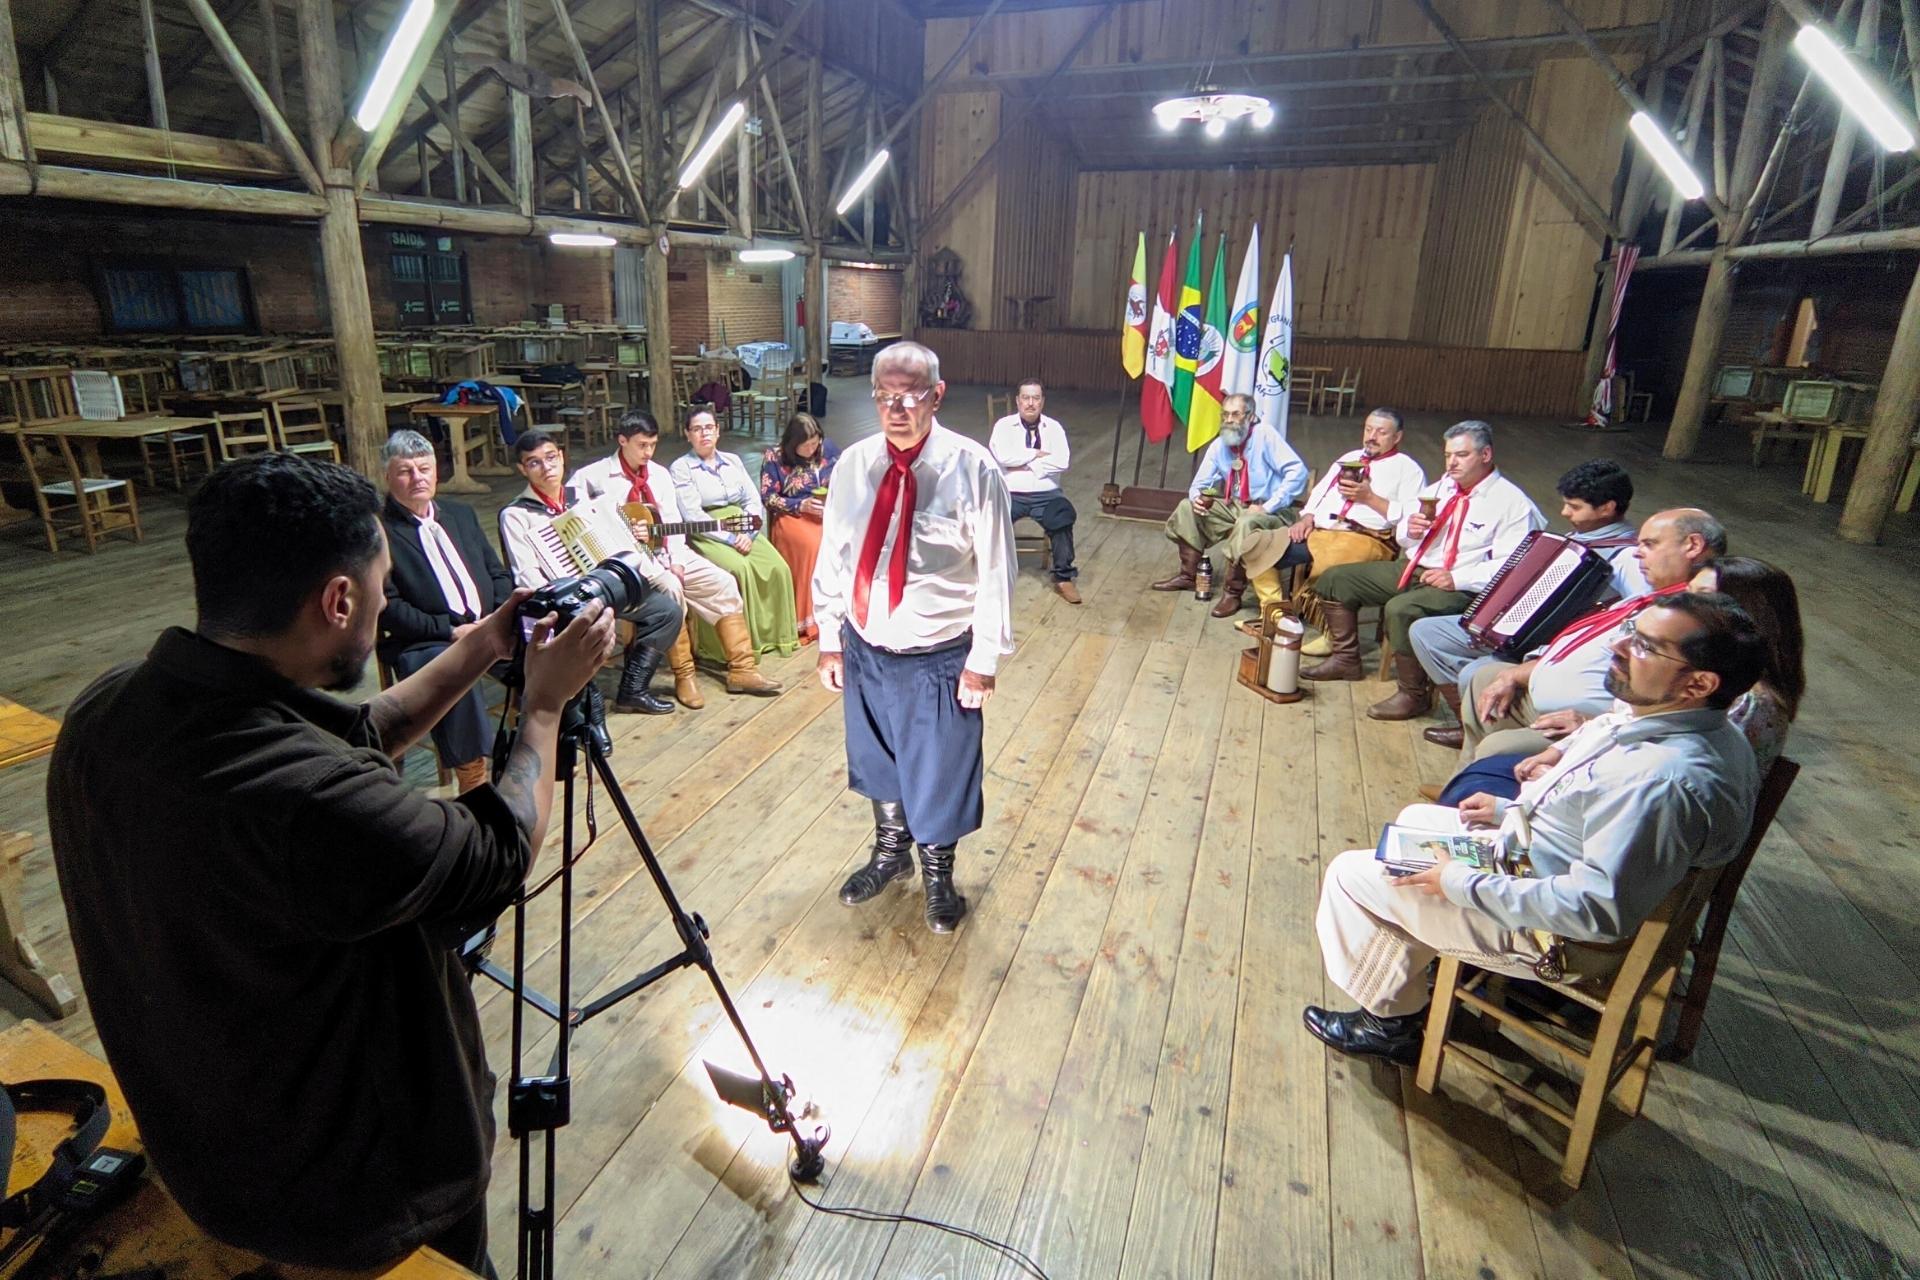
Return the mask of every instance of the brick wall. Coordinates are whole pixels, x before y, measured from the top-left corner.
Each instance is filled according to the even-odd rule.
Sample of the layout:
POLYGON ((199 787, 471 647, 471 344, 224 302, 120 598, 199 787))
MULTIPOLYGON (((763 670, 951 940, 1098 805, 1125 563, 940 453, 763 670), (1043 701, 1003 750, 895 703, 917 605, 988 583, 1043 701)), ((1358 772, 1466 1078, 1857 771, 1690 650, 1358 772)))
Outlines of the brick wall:
POLYGON ((530 305, 536 298, 537 258, 526 242, 499 238, 473 238, 465 241, 470 299, 474 322, 480 325, 508 325, 540 318, 534 315, 530 305))
POLYGON ((709 254, 708 273, 708 345, 735 344, 764 341, 784 341, 786 334, 783 314, 779 264, 744 264, 723 253, 709 254))
POLYGON ((533 242, 531 253, 537 263, 533 302, 544 304, 565 304, 568 320, 610 324, 614 318, 613 281, 613 249, 559 248, 544 242, 533 242))
POLYGON ((902 272, 894 270, 875 270, 831 265, 828 272, 829 318, 835 321, 866 322, 876 334, 889 335, 902 333, 902 272))
POLYGON ((668 271, 668 299, 671 348, 675 354, 696 354, 702 344, 710 342, 708 308, 708 266, 704 252, 697 250, 679 249, 670 256, 668 271))

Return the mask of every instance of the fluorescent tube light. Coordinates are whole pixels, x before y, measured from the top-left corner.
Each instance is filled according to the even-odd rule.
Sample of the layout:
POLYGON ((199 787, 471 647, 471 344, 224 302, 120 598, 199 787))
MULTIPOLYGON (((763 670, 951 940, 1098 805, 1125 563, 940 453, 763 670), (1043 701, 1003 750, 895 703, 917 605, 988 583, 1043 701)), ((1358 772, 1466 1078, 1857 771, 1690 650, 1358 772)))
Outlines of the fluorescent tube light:
POLYGON ((1630 119, 1630 128, 1636 137, 1665 174, 1676 192, 1683 200, 1690 201, 1702 198, 1704 194, 1704 185, 1699 177, 1653 118, 1644 111, 1636 111, 1630 119))
POLYGON ((836 205, 836 214, 845 215, 879 174, 890 158, 890 152, 883 147, 875 153, 856 177, 851 186, 836 205))
POLYGON ((742 250, 737 253, 737 259, 744 263, 768 263, 788 261, 796 256, 793 250, 782 248, 755 248, 742 250))
POLYGON ((363 132, 372 133, 396 94, 404 71, 424 36, 435 9, 435 0, 411 0, 383 50, 374 75, 354 115, 355 122, 363 132))
POLYGON ((618 243, 613 236, 591 233, 551 232, 548 238, 553 245, 565 247, 613 247, 618 243))
POLYGON ((744 118, 746 111, 744 103, 736 101, 728 109, 710 134, 680 173, 678 180, 678 189, 685 190, 691 188, 697 182, 727 136, 744 118))
POLYGON ((1794 40, 1795 48, 1837 95, 1842 103, 1888 152, 1911 151, 1915 144, 1914 136, 1885 97, 1820 27, 1809 25, 1801 28, 1794 40))

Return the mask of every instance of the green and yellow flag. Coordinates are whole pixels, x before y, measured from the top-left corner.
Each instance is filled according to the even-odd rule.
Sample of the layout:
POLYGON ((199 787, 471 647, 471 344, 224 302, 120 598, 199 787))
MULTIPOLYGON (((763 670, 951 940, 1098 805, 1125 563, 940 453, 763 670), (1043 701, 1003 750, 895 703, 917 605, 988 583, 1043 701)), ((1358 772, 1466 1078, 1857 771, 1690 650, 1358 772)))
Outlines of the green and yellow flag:
POLYGON ((1191 454, 1206 446, 1218 433, 1222 416, 1222 367, 1228 311, 1226 292, 1226 237, 1223 232, 1218 243, 1210 280, 1189 412, 1187 448, 1191 454))
POLYGON ((1129 378, 1139 378, 1144 371, 1147 342, 1148 317, 1146 287, 1146 250, 1143 230, 1139 235, 1123 317, 1122 350, 1123 367, 1129 378))
POLYGON ((1173 390, 1174 413, 1184 422, 1189 422, 1196 370, 1200 354, 1203 325, 1201 282, 1202 222, 1197 216, 1195 235, 1190 245, 1184 278, 1178 300, 1174 328, 1174 353, 1175 375, 1173 390))

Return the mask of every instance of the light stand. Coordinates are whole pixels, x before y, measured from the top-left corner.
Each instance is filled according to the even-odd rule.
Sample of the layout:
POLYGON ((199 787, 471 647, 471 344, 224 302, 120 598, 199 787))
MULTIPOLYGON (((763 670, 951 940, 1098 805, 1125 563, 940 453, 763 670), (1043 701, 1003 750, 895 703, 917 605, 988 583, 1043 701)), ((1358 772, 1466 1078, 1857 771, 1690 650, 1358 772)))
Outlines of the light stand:
MULTIPOLYGON (((506 973, 486 957, 492 931, 468 954, 471 966, 512 993, 511 1068, 508 1101, 508 1130, 519 1143, 519 1222, 517 1263, 519 1280, 550 1280, 555 1274, 556 1135, 570 1120, 569 1042, 574 1029, 681 968, 698 967, 704 972, 751 1061, 758 1079, 707 1066, 722 1100, 759 1114, 774 1132, 789 1135, 796 1152, 789 1171, 800 1182, 815 1182, 824 1168, 822 1151, 831 1134, 823 1124, 804 1137, 789 1105, 795 1090, 788 1076, 775 1080, 768 1071, 714 963, 706 921, 684 909, 610 767, 605 729, 583 705, 594 689, 591 685, 564 710, 558 735, 556 778, 562 785, 562 862, 559 871, 515 899, 512 971, 506 973), (678 935, 682 949, 609 992, 577 1008, 572 1005, 571 970, 575 777, 582 752, 589 765, 588 794, 596 773, 649 873, 678 935), (526 984, 526 905, 557 882, 560 891, 559 980, 557 995, 550 998, 526 984), (524 1012, 529 1007, 554 1020, 559 1031, 547 1074, 536 1076, 525 1073, 524 1012), (543 1164, 539 1202, 534 1201, 533 1158, 537 1139, 543 1164)), ((503 725, 495 746, 494 771, 497 778, 511 752, 513 733, 503 725)), ((507 679, 510 703, 518 696, 518 663, 507 679)))

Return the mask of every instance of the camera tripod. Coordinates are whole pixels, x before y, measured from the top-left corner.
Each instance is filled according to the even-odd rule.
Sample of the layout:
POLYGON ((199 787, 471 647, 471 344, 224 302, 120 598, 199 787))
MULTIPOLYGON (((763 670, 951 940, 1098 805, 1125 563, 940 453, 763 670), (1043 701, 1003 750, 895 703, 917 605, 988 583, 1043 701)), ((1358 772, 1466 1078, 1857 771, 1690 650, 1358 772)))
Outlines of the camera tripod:
MULTIPOLYGON (((508 1129, 519 1144, 519 1227, 517 1235, 518 1280, 551 1280, 555 1273, 556 1135, 571 1119, 569 1044, 574 1029, 684 967, 701 968, 751 1060, 758 1079, 707 1067, 724 1101, 759 1114, 773 1132, 788 1134, 796 1150, 789 1170, 798 1182, 816 1182, 825 1165, 821 1153, 830 1135, 823 1124, 804 1136, 789 1105, 795 1091, 790 1077, 772 1078, 714 963, 706 921, 684 909, 610 766, 605 728, 585 708, 590 686, 566 705, 557 737, 556 780, 561 783, 562 859, 560 869, 515 898, 512 969, 507 972, 487 958, 493 935, 491 927, 468 948, 470 967, 507 989, 513 997, 508 1129), (597 775, 646 868, 674 926, 681 949, 612 990, 576 1008, 572 1003, 571 953, 576 777, 582 754, 588 765, 589 814, 593 777, 597 775), (549 998, 526 982, 526 914, 528 903, 557 884, 560 895, 559 972, 557 993, 549 998), (556 1022, 558 1038, 546 1074, 534 1075, 525 1070, 524 1015, 528 1007, 556 1022), (543 1167, 538 1202, 534 1197, 534 1145, 540 1145, 543 1167)), ((504 718, 519 696, 517 680, 509 680, 509 699, 494 752, 496 778, 511 752, 514 735, 504 718)))

